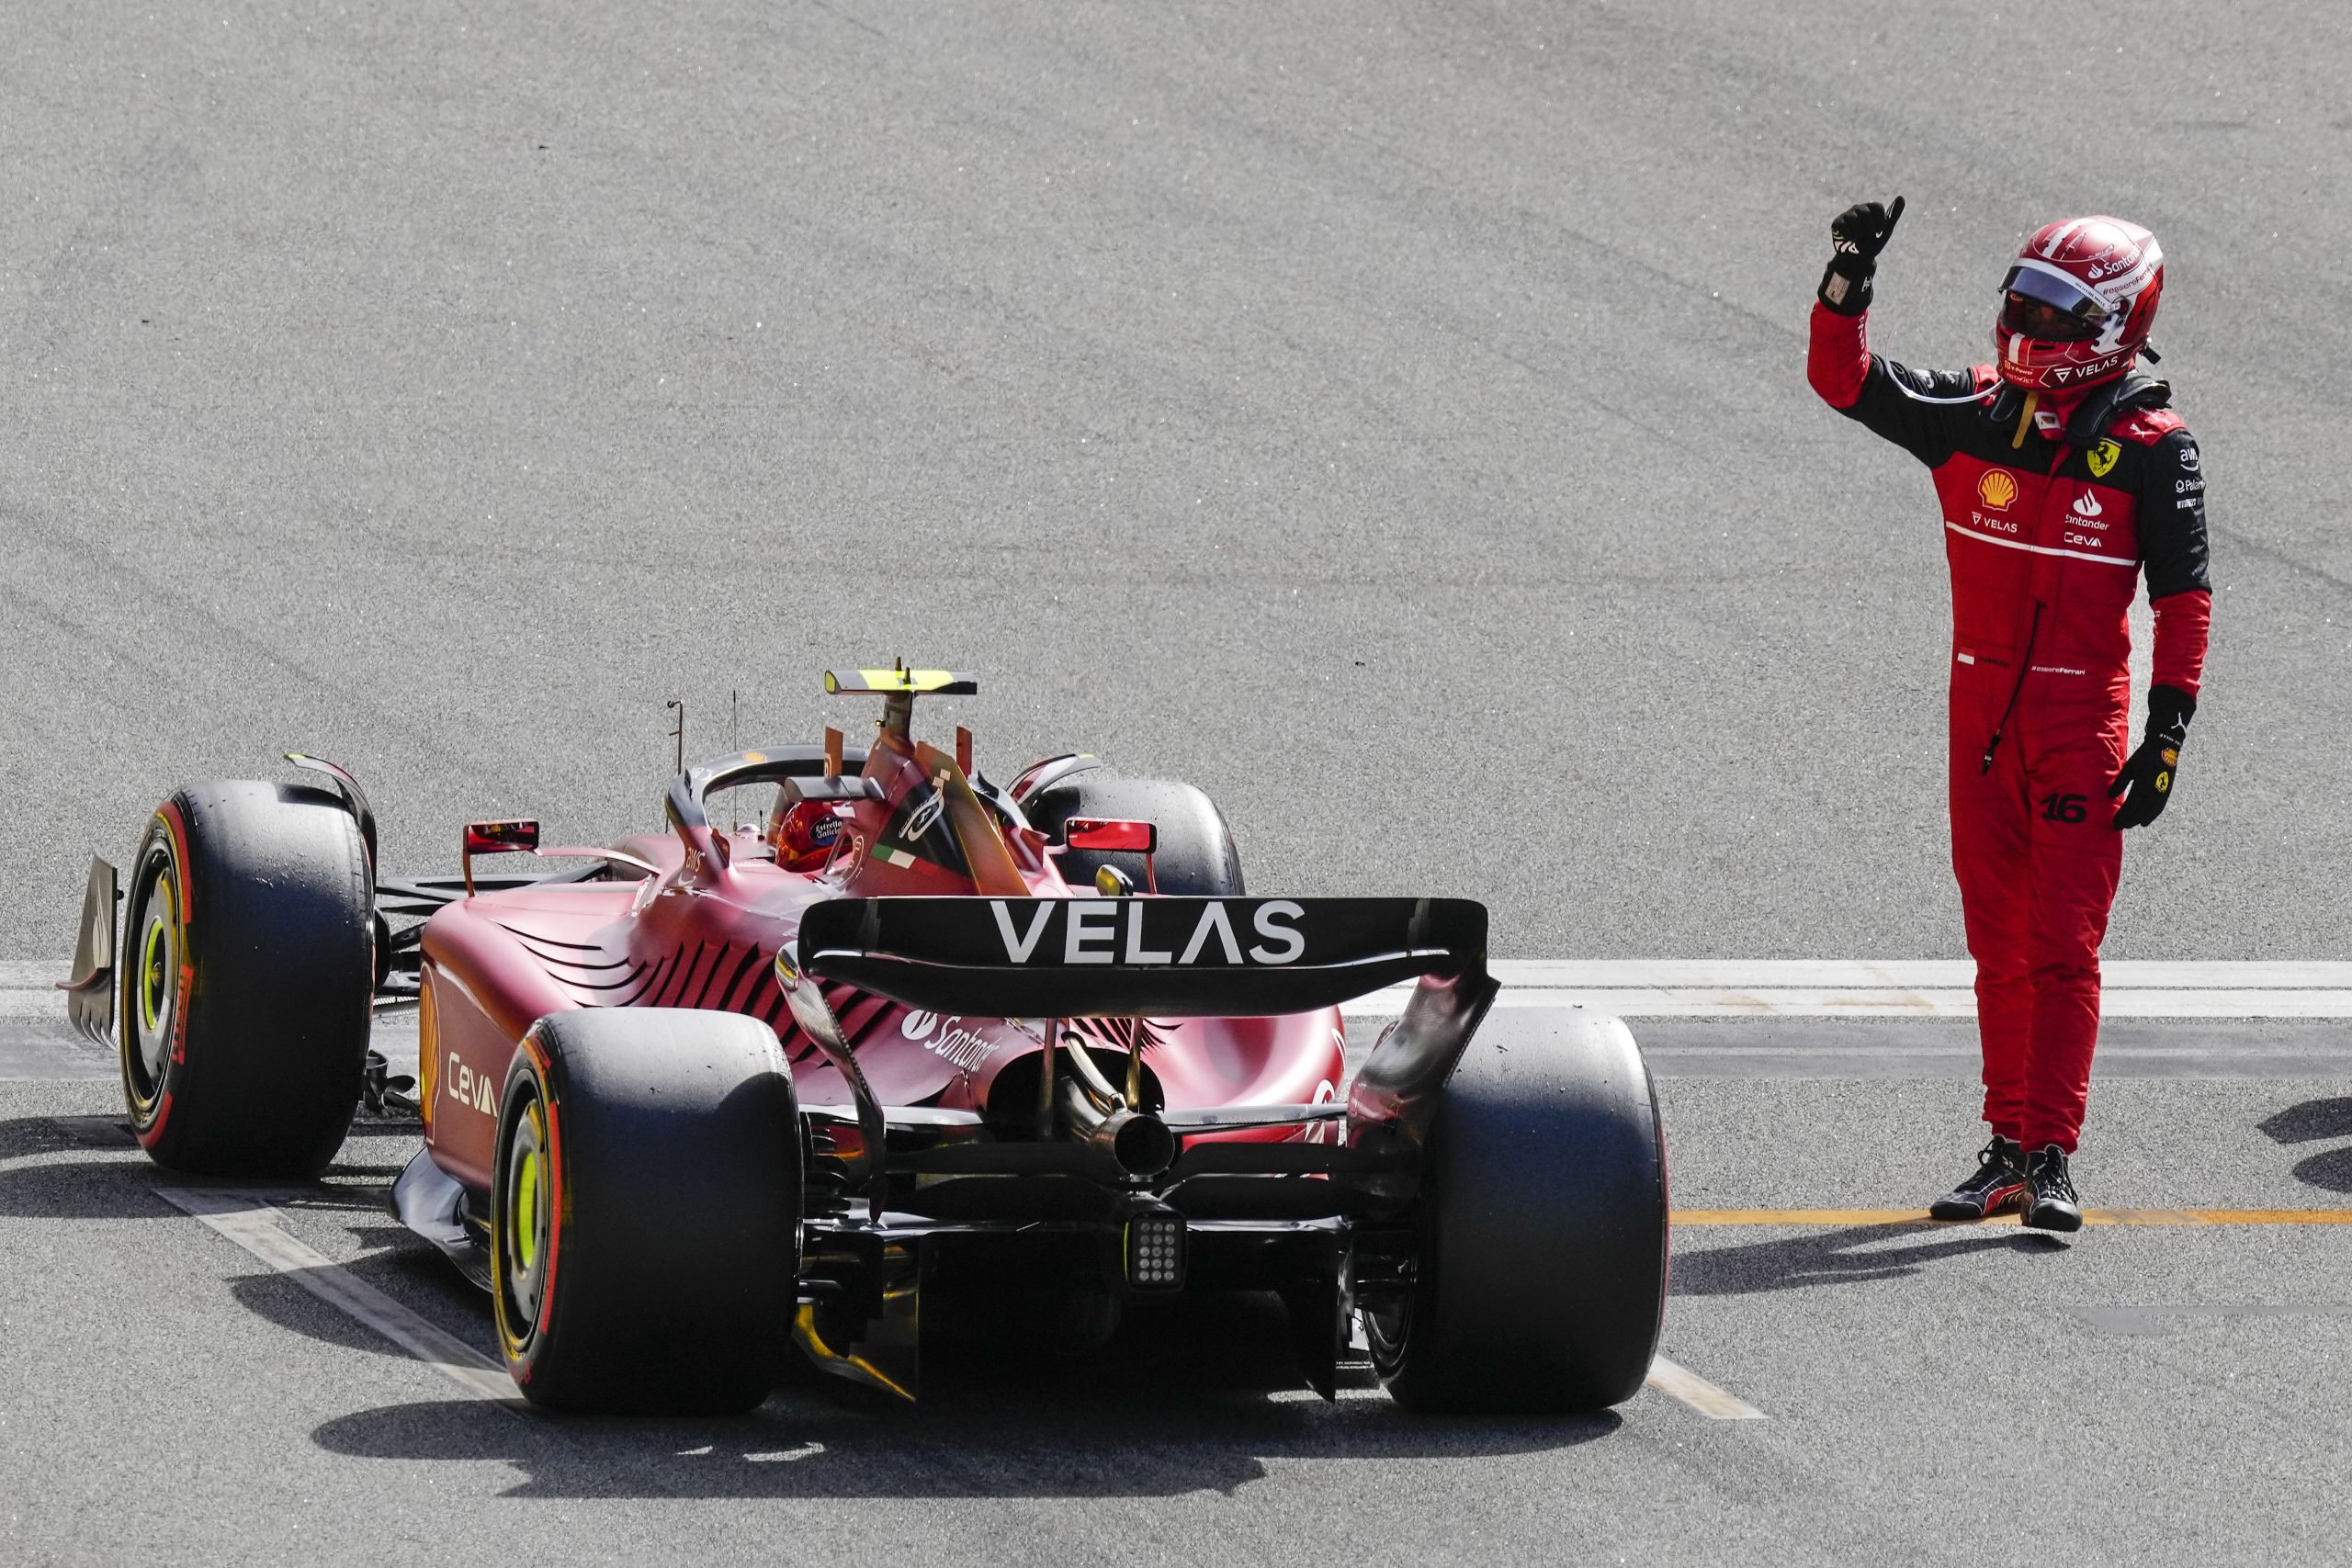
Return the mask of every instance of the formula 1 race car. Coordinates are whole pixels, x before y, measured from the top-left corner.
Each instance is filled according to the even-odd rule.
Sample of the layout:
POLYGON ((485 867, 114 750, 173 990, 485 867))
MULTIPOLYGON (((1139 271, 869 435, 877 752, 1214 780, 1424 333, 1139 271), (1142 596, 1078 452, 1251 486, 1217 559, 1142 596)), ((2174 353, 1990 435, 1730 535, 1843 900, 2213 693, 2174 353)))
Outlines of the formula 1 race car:
POLYGON ((294 753, 322 785, 225 781, 187 786, 156 809, 128 874, 95 862, 69 1003, 85 1033, 117 1040, 133 1131, 157 1162, 195 1174, 311 1179, 336 1155, 357 1108, 401 1092, 369 1040, 373 1015, 417 1010, 424 1147, 390 1190, 391 1211, 489 1290, 506 1364, 531 1402, 577 1411, 681 1413, 746 1409, 768 1394, 793 1344, 823 1369, 912 1399, 924 1319, 995 1311, 1072 1335, 1107 1332, 1121 1304, 1212 1290, 1280 1292, 1306 1380, 1329 1397, 1354 1323, 1391 1394, 1419 1409, 1578 1411, 1624 1401, 1645 1379, 1664 1315, 1668 1230, 1663 1141, 1648 1070, 1623 1023, 1570 1008, 1496 1008, 1483 906, 1450 897, 1250 897, 1224 818, 1189 784, 1119 777, 1089 755, 1047 759, 1000 789, 974 769, 969 730, 947 752, 910 736, 915 697, 975 692, 968 676, 900 668, 825 676, 828 692, 882 700, 873 744, 768 747, 684 770, 667 792, 668 829, 595 849, 541 848, 534 821, 469 824, 458 877, 382 876, 369 804, 347 773, 294 753), (1410 1000, 1350 1076, 1339 1003, 1408 980, 1410 1000), (776 791, 762 828, 714 828, 711 797, 758 784, 776 791), (490 874, 475 859, 502 851, 576 859, 554 875, 490 874))

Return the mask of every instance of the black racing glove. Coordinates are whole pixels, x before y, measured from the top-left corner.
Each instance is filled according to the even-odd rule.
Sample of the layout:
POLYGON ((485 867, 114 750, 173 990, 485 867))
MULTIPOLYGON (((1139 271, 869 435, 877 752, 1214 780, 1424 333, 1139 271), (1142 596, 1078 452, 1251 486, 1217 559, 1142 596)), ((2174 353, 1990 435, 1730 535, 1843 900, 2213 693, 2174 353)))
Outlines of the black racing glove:
POLYGON ((1854 204, 1839 215, 1831 225, 1834 252, 1816 294, 1823 306, 1841 315, 1859 316, 1870 308, 1876 257, 1885 246, 1905 208, 1905 198, 1899 195, 1889 207, 1874 201, 1854 204))
POLYGON ((2124 797, 2112 821, 2120 830, 2149 825, 2160 815, 2167 805, 2188 722, 2196 708, 2195 698, 2175 687, 2159 684, 2149 689, 2149 712, 2143 742, 2127 760, 2108 792, 2109 798, 2124 797))

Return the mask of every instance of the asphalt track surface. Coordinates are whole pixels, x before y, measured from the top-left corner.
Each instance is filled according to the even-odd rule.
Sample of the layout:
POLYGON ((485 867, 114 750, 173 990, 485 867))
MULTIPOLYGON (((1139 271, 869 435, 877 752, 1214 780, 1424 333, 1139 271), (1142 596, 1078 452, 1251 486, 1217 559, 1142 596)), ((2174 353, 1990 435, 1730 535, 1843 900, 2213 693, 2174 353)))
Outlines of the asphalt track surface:
POLYGON ((1882 279, 1878 344, 1923 364, 1984 356, 1996 284, 2019 237, 2055 213, 2113 209, 2153 225, 2171 261, 2159 345, 2209 458, 2218 587, 2211 678, 2171 813, 2133 844, 2109 956, 2245 959, 2352 953, 2352 814, 2341 809, 2352 711, 2351 553, 2335 462, 2352 400, 2352 15, 2336 6, 2158 5, 2073 40, 2005 10, 1841 6, 793 4, 326 6, 226 5, 20 6, 0 57, 0 959, 62 952, 88 854, 128 852, 145 811, 183 779, 261 774, 288 748, 345 762, 376 796, 393 864, 446 867, 464 818, 535 813, 572 843, 657 822, 668 697, 688 701, 691 751, 725 751, 731 690, 746 739, 794 739, 871 715, 820 695, 819 671, 899 655, 980 671, 984 695, 931 712, 974 725, 989 772, 1066 748, 1201 782, 1227 808, 1261 887, 1482 897, 1512 956, 1960 956, 1942 826, 1944 544, 1916 465, 1822 407, 1803 383, 1803 330, 1833 212, 1862 195, 1910 198, 1882 279))
POLYGON ((505 1562, 827 1561, 889 1554, 976 1562, 1306 1562, 1367 1540, 1394 1562, 2145 1562, 2333 1559, 2341 1545, 2342 1384, 2352 1347, 2352 1070, 2326 1077, 2112 1077, 2099 1086, 2082 1175, 2089 1201, 2118 1220, 2064 1244, 2015 1228, 1887 1223, 1952 1175, 1948 1150, 1918 1129, 1964 1129, 1974 1095, 1960 1074, 1888 1081, 1673 1076, 1662 1079, 1679 1213, 1666 1354, 1764 1418, 1715 1420, 1653 1388, 1604 1416, 1565 1420, 1422 1419, 1397 1412, 1358 1369, 1327 1405, 1267 1350, 1280 1322, 1260 1304, 1205 1303, 1144 1323, 1088 1355, 930 1351, 921 1407, 883 1409, 811 1377, 736 1421, 556 1421, 485 1400, 321 1298, 355 1281, 485 1358, 495 1355, 486 1301, 381 1213, 380 1188, 414 1146, 413 1126, 361 1123, 322 1184, 228 1194, 317 1258, 282 1272, 195 1220, 164 1193, 181 1186, 129 1145, 111 1082, 0 1083, 0 1540, 12 1562, 412 1562, 494 1540, 505 1562), (1791 1204, 1864 1210, 1784 1223, 1791 1204))
MULTIPOLYGON (((1874 320, 1880 347, 1922 364, 1981 358, 1998 272, 2021 235, 2058 212, 2107 209, 2149 222, 2172 258, 2159 344, 2212 476, 2216 650, 2176 806, 2132 846, 2109 957, 2262 961, 2352 956, 2346 735, 2352 734, 2352 561, 2336 472, 2352 383, 2352 20, 2335 7, 2147 6, 2089 26, 2007 7, 777 4, 17 8, 0 75, 0 962, 61 954, 90 852, 127 853, 151 805, 185 778, 265 773, 284 749, 335 757, 369 784, 397 869, 447 867, 463 818, 536 812, 557 840, 591 841, 656 820, 669 697, 688 702, 690 751, 776 739, 867 716, 818 696, 817 671, 900 655, 980 671, 985 694, 930 713, 975 726, 989 772, 1070 747, 1206 785, 1235 821, 1255 888, 1480 897, 1514 958, 1959 957, 1941 827, 1943 547, 1917 468, 1819 406, 1802 382, 1803 329, 1829 214, 1857 197, 1908 195, 1874 320)), ((2340 1551, 2352 1225, 2118 1225, 2062 1247, 2000 1227, 1684 1226, 1666 1349, 1768 1418, 1714 1422, 1657 1392, 1587 1422, 1417 1422, 1359 1387, 1328 1408, 1250 1358, 1248 1320, 1175 1323, 1077 1366, 934 1366, 930 1403, 900 1415, 789 1390, 744 1424, 538 1423, 483 1404, 154 1195, 166 1180, 109 1137, 104 1066, 44 1043, 53 1082, 0 1082, 0 1557, 28 1562, 717 1559, 1295 1561, 1348 1551, 1435 1561, 2313 1561, 2340 1551)), ((1662 1060, 1678 1208, 1873 1210, 1916 1204, 1971 1148, 1964 1030, 1766 1032, 1645 1026, 1662 1060)), ((2352 1077, 2340 1025, 2267 1025, 2228 1074, 2190 1062, 2217 1031, 2148 1023, 2170 1069, 2114 1035, 2082 1167, 2089 1201, 2113 1208, 2322 1212, 2352 1201, 2352 1077)), ((481 1304, 375 1207, 411 1133, 365 1128, 324 1188, 272 1199, 305 1244, 458 1337, 488 1346, 481 1304)))

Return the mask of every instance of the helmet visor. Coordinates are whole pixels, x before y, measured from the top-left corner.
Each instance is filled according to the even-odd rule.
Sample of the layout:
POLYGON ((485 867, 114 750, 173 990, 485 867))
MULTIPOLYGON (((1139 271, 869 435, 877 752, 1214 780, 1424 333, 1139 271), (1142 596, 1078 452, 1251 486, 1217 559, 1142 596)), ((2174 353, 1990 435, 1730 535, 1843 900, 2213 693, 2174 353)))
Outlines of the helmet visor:
POLYGON ((2103 329, 2109 314, 2109 306, 2080 283, 2053 268, 2046 269, 2022 263, 2013 265, 2003 281, 2003 321, 2009 330, 2029 336, 2067 341, 2094 338, 2103 329))

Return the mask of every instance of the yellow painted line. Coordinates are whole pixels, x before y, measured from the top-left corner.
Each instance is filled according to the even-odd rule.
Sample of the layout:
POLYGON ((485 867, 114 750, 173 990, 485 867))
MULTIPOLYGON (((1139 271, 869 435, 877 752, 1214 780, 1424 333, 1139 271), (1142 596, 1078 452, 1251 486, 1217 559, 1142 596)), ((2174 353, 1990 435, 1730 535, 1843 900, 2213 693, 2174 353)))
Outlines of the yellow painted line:
POLYGON ((1668 1395, 1713 1420, 1767 1420, 1763 1412, 1664 1356, 1656 1355, 1645 1385, 1668 1395))
MULTIPOLYGON (((1875 1225, 2019 1224, 2019 1215, 2008 1214, 1984 1221, 1939 1222, 1930 1219, 1922 1209, 1753 1209, 1749 1210, 1688 1210, 1672 1212, 1671 1222, 1677 1227, 1788 1226, 1856 1227, 1875 1225)), ((2352 1209, 2096 1209, 2084 1212, 2086 1225, 2143 1226, 2283 1225, 2352 1225, 2352 1209)))

